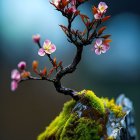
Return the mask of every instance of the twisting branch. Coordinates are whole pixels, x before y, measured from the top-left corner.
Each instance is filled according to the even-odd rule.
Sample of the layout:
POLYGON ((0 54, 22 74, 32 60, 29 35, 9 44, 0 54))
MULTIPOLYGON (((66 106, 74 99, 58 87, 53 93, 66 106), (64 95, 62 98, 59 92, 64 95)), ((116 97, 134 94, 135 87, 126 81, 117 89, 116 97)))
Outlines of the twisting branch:
POLYGON ((106 13, 107 6, 105 3, 101 2, 101 6, 100 4, 97 9, 95 6, 92 9, 94 16, 93 20, 90 22, 89 16, 81 14, 79 10, 78 9, 79 6, 89 0, 70 0, 72 1, 64 0, 59 0, 55 2, 50 3, 55 6, 57 10, 61 12, 63 16, 67 18, 67 20, 68 24, 66 28, 64 25, 60 25, 60 26, 68 38, 68 41, 73 44, 76 48, 76 53, 74 58, 71 64, 63 68, 61 60, 59 63, 56 60, 56 58, 52 59, 51 55, 56 49, 55 45, 51 44, 50 40, 46 40, 43 45, 43 48, 40 42, 40 36, 38 35, 34 36, 33 41, 38 44, 39 50, 38 55, 42 56, 46 55, 51 63, 53 67, 49 72, 49 74, 46 67, 42 70, 38 70, 38 62, 34 61, 32 66, 34 71, 39 77, 34 77, 30 75, 30 72, 26 71, 25 72, 26 63, 24 62, 20 62, 18 66, 19 70, 20 68, 21 74, 18 70, 14 70, 12 73, 12 78, 13 80, 11 84, 12 90, 16 89, 18 85, 18 83, 28 80, 45 80, 53 83, 55 87, 58 92, 66 95, 70 95, 73 99, 78 100, 80 98, 75 90, 68 88, 64 87, 61 83, 61 79, 66 75, 70 73, 72 73, 76 70, 77 66, 81 60, 82 57, 83 47, 88 45, 92 43, 95 38, 101 38, 105 40, 98 40, 96 44, 96 54, 100 54, 101 52, 105 53, 104 52, 108 49, 110 40, 108 39, 110 35, 101 36, 106 27, 102 27, 101 29, 97 31, 97 29, 101 24, 103 22, 109 19, 111 17, 109 16, 104 17, 105 11, 106 13), (72 29, 72 24, 75 19, 78 15, 80 16, 86 28, 82 33, 81 31, 72 29), (56 71, 55 75, 54 73, 54 78, 50 78, 55 69, 56 71), (103 13, 100 11, 104 9, 103 13), (106 50, 105 49, 104 47, 106 47, 106 50), (97 45, 100 44, 99 46, 97 45))
POLYGON ((63 69, 59 71, 56 75, 56 77, 54 81, 54 85, 57 91, 66 95, 68 95, 72 96, 75 100, 79 99, 78 95, 76 94, 77 92, 71 89, 66 88, 61 85, 61 78, 65 76, 65 75, 69 73, 73 73, 76 69, 76 68, 80 61, 82 56, 83 46, 76 46, 77 48, 77 52, 75 57, 72 63, 63 69))
POLYGON ((48 78, 44 77, 39 78, 39 77, 28 76, 30 77, 28 77, 25 79, 20 80, 20 84, 21 83, 28 80, 45 80, 50 82, 54 82, 55 81, 48 78))

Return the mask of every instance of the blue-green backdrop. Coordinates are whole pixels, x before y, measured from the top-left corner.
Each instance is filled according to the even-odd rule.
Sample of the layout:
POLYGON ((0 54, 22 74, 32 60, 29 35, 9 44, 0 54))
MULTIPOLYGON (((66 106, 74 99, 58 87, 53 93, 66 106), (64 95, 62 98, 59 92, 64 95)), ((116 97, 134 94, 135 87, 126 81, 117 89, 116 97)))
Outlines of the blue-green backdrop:
MULTIPOLYGON (((33 60, 39 60, 41 69, 45 64, 48 68, 50 67, 49 62, 46 57, 39 57, 37 54, 38 47, 32 42, 32 35, 37 33, 41 34, 42 42, 47 38, 51 40, 57 47, 57 52, 52 56, 56 56, 59 60, 63 60, 64 65, 69 64, 72 60, 75 53, 75 49, 73 45, 69 44, 64 34, 61 30, 58 25, 63 24, 67 24, 66 19, 50 5, 48 0, 1 0, 0 3, 0 140, 35 140, 38 134, 42 132, 45 128, 58 114, 62 108, 64 102, 70 99, 70 98, 56 92, 52 84, 44 81, 30 81, 21 84, 16 92, 12 93, 10 90, 10 73, 12 69, 16 67, 18 62, 22 60, 27 61, 28 67, 31 70, 31 64, 33 60)), ((140 2, 137 0, 130 1, 126 0, 104 0, 109 5, 108 14, 112 14, 112 18, 106 23, 107 27, 106 33, 112 34, 112 38, 111 49, 105 54, 98 56, 91 51, 92 45, 85 47, 82 60, 76 72, 70 75, 66 76, 63 80, 64 85, 75 89, 79 91, 83 89, 91 89, 99 96, 112 98, 116 98, 119 94, 124 93, 133 101, 135 109, 136 119, 136 124, 139 131, 140 131, 140 108, 139 110, 140 102, 140 35, 140 11, 139 6, 140 2)), ((91 7, 93 3, 96 5, 100 2, 96 0, 94 1, 90 0, 89 2, 81 7, 82 12, 87 14, 92 18, 91 7)), ((81 22, 79 17, 74 24, 74 28, 83 29, 84 26, 81 22)))

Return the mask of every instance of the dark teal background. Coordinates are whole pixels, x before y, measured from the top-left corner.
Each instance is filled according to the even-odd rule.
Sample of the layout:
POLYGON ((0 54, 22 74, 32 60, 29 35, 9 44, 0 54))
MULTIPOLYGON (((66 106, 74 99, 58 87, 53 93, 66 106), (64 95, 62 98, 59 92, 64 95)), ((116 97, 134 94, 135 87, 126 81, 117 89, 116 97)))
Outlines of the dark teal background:
MULTIPOLYGON (((50 5, 48 0, 1 0, 0 3, 0 140, 35 140, 39 133, 41 133, 50 122, 58 115, 62 108, 64 102, 71 98, 67 97, 56 92, 52 84, 44 81, 29 81, 21 84, 16 92, 12 93, 10 90, 10 74, 12 69, 14 69, 19 61, 23 60, 27 61, 28 67, 31 71, 31 64, 33 60, 40 60, 40 68, 46 65, 50 69, 50 64, 46 57, 39 57, 37 54, 38 48, 32 41, 32 35, 38 33, 42 35, 42 44, 45 39, 50 39, 57 47, 57 51, 52 55, 57 57, 57 59, 62 60, 65 65, 70 63, 75 53, 75 49, 73 45, 69 44, 64 34, 61 30, 58 25, 63 24, 67 24, 66 19, 50 5)), ((79 91, 85 89, 92 89, 98 96, 102 97, 116 98, 119 94, 124 93, 132 100, 135 108, 136 125, 140 133, 140 108, 139 110, 140 104, 140 7, 139 9, 140 2, 137 0, 104 0, 109 5, 108 14, 111 14, 112 18, 106 23, 107 27, 106 33, 112 34, 112 38, 111 49, 105 54, 98 56, 91 51, 92 45, 85 47, 82 60, 78 67, 76 72, 70 75, 66 76, 63 80, 64 85, 75 89, 79 91)), ((97 5, 100 2, 91 0, 81 7, 83 13, 87 13, 92 18, 91 7, 93 3, 97 5)), ((74 25, 74 28, 83 29, 84 25, 81 22, 80 18, 78 18, 74 25)))

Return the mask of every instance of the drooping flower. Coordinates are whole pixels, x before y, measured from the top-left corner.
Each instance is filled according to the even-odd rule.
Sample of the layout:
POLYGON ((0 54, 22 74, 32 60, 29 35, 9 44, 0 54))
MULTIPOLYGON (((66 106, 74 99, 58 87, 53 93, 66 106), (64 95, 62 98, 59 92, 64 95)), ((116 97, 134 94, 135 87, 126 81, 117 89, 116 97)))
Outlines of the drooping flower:
POLYGON ((18 65, 18 68, 21 70, 25 70, 26 66, 26 62, 25 61, 21 61, 18 65))
POLYGON ((34 42, 37 43, 39 43, 40 39, 40 35, 38 34, 34 35, 33 34, 33 38, 32 36, 34 42))
POLYGON ((56 46, 53 44, 48 40, 46 40, 43 45, 43 47, 39 49, 38 54, 38 55, 43 56, 46 54, 51 54, 56 51, 56 46))
POLYGON ((99 55, 102 53, 106 53, 106 52, 109 48, 109 44, 103 43, 105 42, 101 39, 97 39, 94 46, 95 50, 95 52, 98 56, 99 55))
POLYGON ((18 88, 18 82, 14 80, 11 82, 11 90, 14 91, 18 88))
POLYGON ((12 78, 11 86, 11 90, 14 91, 17 89, 19 81, 21 80, 21 77, 20 73, 17 69, 14 69, 11 73, 11 80, 12 78))
POLYGON ((108 7, 105 2, 100 2, 97 9, 96 8, 95 6, 94 8, 94 12, 95 10, 94 17, 96 19, 101 19, 106 12, 106 11, 108 7))
POLYGON ((11 73, 11 79, 16 81, 20 81, 21 78, 20 73, 17 69, 14 69, 11 73))

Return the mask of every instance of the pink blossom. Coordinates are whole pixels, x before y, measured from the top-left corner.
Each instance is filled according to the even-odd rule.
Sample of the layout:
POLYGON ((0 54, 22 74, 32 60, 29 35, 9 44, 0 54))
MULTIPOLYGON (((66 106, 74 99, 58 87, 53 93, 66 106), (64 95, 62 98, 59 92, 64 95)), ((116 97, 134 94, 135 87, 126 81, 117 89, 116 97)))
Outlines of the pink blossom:
POLYGON ((51 54, 56 51, 56 46, 49 41, 50 40, 46 40, 43 45, 43 48, 40 48, 38 52, 38 55, 43 56, 46 54, 51 54))
POLYGON ((108 7, 105 2, 100 2, 98 6, 98 10, 102 13, 105 13, 108 7))
POLYGON ((18 82, 14 80, 11 82, 11 90, 14 91, 18 88, 18 82))
POLYGON ((71 0, 71 3, 74 7, 76 4, 76 0, 71 0))
POLYGON ((45 52, 43 48, 40 48, 38 52, 38 55, 43 56, 45 55, 45 52))
POLYGON ((77 10, 75 6, 73 6, 69 8, 65 11, 69 14, 72 14, 76 12, 77 10))
POLYGON ((39 43, 40 39, 40 35, 38 34, 34 35, 33 34, 33 38, 32 36, 34 42, 37 43, 39 43))
POLYGON ((14 69, 11 73, 11 79, 18 81, 20 81, 21 77, 20 72, 16 69, 14 69))
POLYGON ((18 68, 21 70, 25 70, 26 66, 26 62, 22 61, 18 64, 18 68))
POLYGON ((102 53, 106 53, 106 52, 109 48, 109 43, 107 46, 105 43, 104 44, 102 39, 97 39, 94 46, 95 48, 95 52, 98 56, 99 55, 102 53))
POLYGON ((97 9, 97 12, 94 16, 95 19, 101 19, 106 12, 106 11, 108 7, 105 2, 100 2, 97 9))
POLYGON ((52 3, 56 6, 58 6, 61 1, 62 0, 52 0, 52 3))

